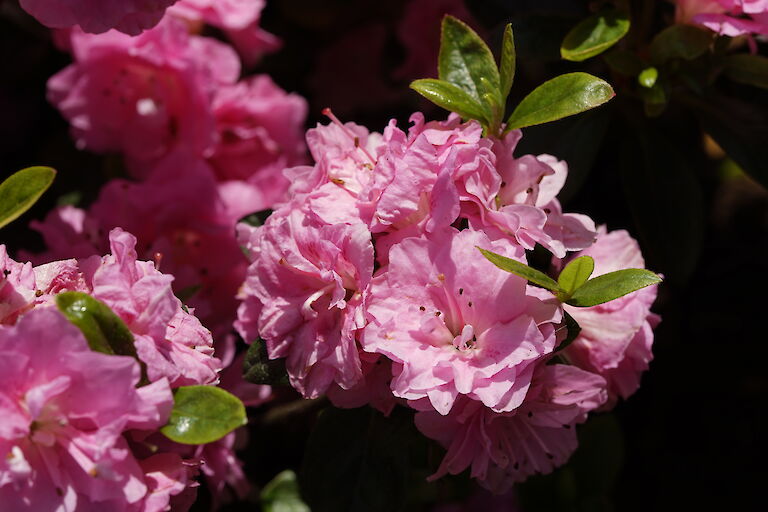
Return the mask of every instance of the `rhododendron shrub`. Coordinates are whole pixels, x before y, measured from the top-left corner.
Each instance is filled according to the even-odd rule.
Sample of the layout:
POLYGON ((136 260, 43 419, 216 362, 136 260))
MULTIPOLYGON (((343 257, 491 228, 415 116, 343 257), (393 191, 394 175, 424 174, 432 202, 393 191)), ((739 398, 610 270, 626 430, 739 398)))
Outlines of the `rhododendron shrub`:
MULTIPOLYGON (((658 320, 648 311, 656 292, 645 287, 659 282, 659 277, 645 270, 638 249, 625 232, 607 233, 587 216, 563 212, 556 197, 566 179, 568 165, 549 155, 514 155, 521 132, 510 128, 568 114, 568 110, 547 112, 522 102, 503 127, 499 112, 492 113, 465 93, 456 92, 464 77, 442 70, 446 81, 417 81, 413 88, 442 105, 457 105, 478 117, 465 123, 454 113, 445 121, 426 122, 422 114, 413 114, 407 133, 392 120, 380 136, 352 123, 343 124, 328 110, 332 123, 309 130, 307 140, 316 164, 289 169, 291 197, 259 227, 240 225, 239 235, 252 263, 241 291, 237 327, 246 341, 265 345, 268 359, 283 359, 290 382, 307 399, 326 393, 337 407, 354 407, 367 403, 389 415, 397 402, 417 410, 416 427, 448 450, 434 477, 460 473, 470 466, 473 478, 497 493, 532 474, 549 472, 566 461, 576 448, 575 424, 586 421, 588 413, 629 395, 650 357, 650 325, 658 320), (557 279, 527 265, 527 251, 538 245, 550 251, 557 279), (615 354, 611 361, 602 361, 604 351, 615 354), (579 317, 586 320, 582 331, 575 325, 579 317), (604 364, 584 363, 591 357, 604 364), (593 328, 588 319, 599 315, 593 328)), ((467 59, 483 59, 471 53, 483 42, 464 25, 448 16, 443 25, 443 56, 451 45, 467 59)), ((578 94, 578 82, 599 92, 604 86, 587 76, 563 76, 569 94, 578 94)), ((541 101, 536 90, 530 103, 541 101)), ((472 87, 489 87, 482 81, 472 87)))
MULTIPOLYGON (((212 463, 203 473, 218 483, 230 477, 222 462, 236 463, 230 440, 214 447, 189 447, 166 440, 156 431, 173 424, 171 419, 185 412, 175 412, 172 390, 195 389, 194 385, 216 385, 221 362, 214 357, 211 334, 171 291, 173 277, 156 271, 153 263, 137 260, 134 237, 118 228, 110 233, 110 254, 52 262, 35 267, 10 260, 2 246, 4 274, 0 347, 5 366, 0 404, 5 419, 0 430, 0 450, 7 455, 0 467, 0 497, 15 510, 108 508, 116 510, 167 510, 170 503, 192 502, 198 468, 208 460, 212 463)), ((234 479, 230 482, 242 490, 243 480, 234 479)), ((171 429, 176 440, 185 441, 171 429)))

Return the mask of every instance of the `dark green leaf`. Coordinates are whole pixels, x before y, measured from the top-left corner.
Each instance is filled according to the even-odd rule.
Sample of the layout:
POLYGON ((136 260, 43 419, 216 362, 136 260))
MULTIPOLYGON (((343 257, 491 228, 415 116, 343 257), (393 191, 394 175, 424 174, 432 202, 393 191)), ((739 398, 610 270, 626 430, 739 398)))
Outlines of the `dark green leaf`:
POLYGON ((270 360, 267 353, 266 344, 263 339, 257 339, 251 343, 246 354, 243 365, 243 379, 254 384, 267 385, 286 385, 288 382, 284 358, 270 360))
POLYGON ((0 184, 0 228, 16 219, 32 206, 49 187, 55 178, 56 171, 48 167, 29 167, 13 174, 0 184))
POLYGON ((217 441, 235 429, 246 424, 247 419, 244 405, 237 397, 220 388, 212 386, 183 386, 176 389, 174 395, 174 403, 168 423, 159 430, 172 441, 183 444, 204 444, 217 441))
POLYGON ((429 79, 422 79, 411 82, 410 86, 411 88, 426 98, 439 106, 449 111, 457 113, 465 119, 474 119, 482 121, 486 121, 489 116, 479 102, 468 95, 465 91, 454 85, 443 80, 429 79))
POLYGON ((555 292, 560 292, 562 291, 557 282, 545 274, 535 269, 517 261, 478 247, 477 247, 484 257, 500 269, 522 277, 530 282, 539 286, 555 292))
POLYGON ((594 14, 578 24, 566 35, 561 47, 561 56, 567 60, 579 62, 595 56, 603 52, 615 44, 626 35, 630 27, 630 20, 626 14, 617 10, 611 10, 594 14))
POLYGON ((387 418, 369 407, 347 410, 329 408, 322 411, 310 436, 305 453, 300 479, 302 494, 313 512, 333 512, 344 511, 387 512, 403 510, 408 489, 409 453, 410 439, 416 436, 411 412, 397 406, 387 418))
POLYGON ((653 67, 649 67, 640 72, 638 76, 638 83, 643 87, 647 88, 651 88, 655 85, 658 78, 658 70, 653 67))
POLYGON ((589 256, 582 256, 573 260, 563 269, 558 277, 558 283, 563 290, 570 296, 573 292, 587 282, 594 269, 594 260, 589 256))
POLYGON ((644 69, 644 63, 635 53, 619 48, 615 48, 603 56, 603 58, 610 68, 616 72, 628 76, 636 76, 644 69))
POLYGON ((483 40, 467 25, 454 17, 447 15, 443 18, 440 50, 438 60, 439 79, 452 83, 461 89, 477 101, 481 101, 484 93, 499 95, 500 81, 499 72, 492 53, 483 40), (481 78, 488 80, 490 89, 481 83, 481 78))
POLYGON ((641 89, 641 95, 644 101, 644 111, 648 117, 657 117, 663 113, 666 108, 668 100, 666 91, 662 84, 657 81, 653 86, 647 89, 641 89))
POLYGON ((581 331, 581 328, 578 323, 567 311, 563 311, 564 319, 564 324, 563 328, 567 329, 566 337, 557 347, 555 351, 556 352, 560 351, 566 348, 577 338, 581 331))
POLYGON ((508 95, 514 80, 516 65, 516 55, 513 31, 511 24, 507 24, 504 31, 500 64, 500 89, 502 102, 506 101, 508 95))
POLYGON ((768 89, 768 58, 759 55, 743 54, 728 56, 725 60, 726 65, 725 70, 726 76, 736 82, 759 87, 764 89, 768 89))
POLYGON ((692 60, 704 54, 708 49, 713 40, 713 33, 708 30, 685 24, 675 24, 658 33, 651 42, 650 51, 652 61, 656 64, 662 64, 672 59, 692 60))
POLYGON ((645 287, 662 282, 659 276, 645 269, 625 269, 601 275, 590 280, 577 289, 566 303, 577 307, 589 307, 608 302, 645 287))
POLYGON ((610 100, 615 95, 613 90, 607 82, 586 73, 578 72, 559 76, 544 83, 533 91, 522 100, 507 121, 507 130, 545 123, 576 114, 598 106, 610 100))
POLYGON ((296 476, 294 472, 290 470, 285 470, 280 473, 268 483, 261 491, 260 498, 263 512, 310 512, 309 507, 302 501, 296 476))

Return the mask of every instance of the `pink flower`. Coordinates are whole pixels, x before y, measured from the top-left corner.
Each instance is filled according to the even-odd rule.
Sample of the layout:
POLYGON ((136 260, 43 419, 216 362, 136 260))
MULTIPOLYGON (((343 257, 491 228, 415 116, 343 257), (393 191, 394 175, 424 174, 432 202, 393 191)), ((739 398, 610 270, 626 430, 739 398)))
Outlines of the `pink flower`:
POLYGON ((303 138, 303 126, 307 112, 307 103, 301 96, 287 93, 281 89, 266 75, 257 75, 234 85, 221 87, 216 91, 212 105, 216 126, 216 144, 208 161, 220 181, 237 180, 244 182, 243 186, 251 187, 253 195, 245 209, 248 213, 274 207, 276 203, 284 201, 289 182, 281 172, 286 168, 303 163, 306 159, 306 148, 303 138))
POLYGON ((423 434, 438 441, 448 450, 438 470, 430 479, 435 479, 447 474, 458 474, 471 466, 471 475, 485 487, 496 493, 506 492, 513 483, 522 481, 534 473, 548 473, 566 461, 577 447, 575 424, 586 420, 587 413, 603 404, 606 398, 605 383, 601 377, 571 366, 538 364, 532 382, 521 406, 512 412, 496 413, 473 400, 459 399, 450 414, 443 415, 432 409, 426 399, 414 404, 417 409, 416 425, 423 434))
POLYGON ((357 384, 362 376, 354 333, 362 326, 362 294, 373 272, 373 251, 370 232, 363 224, 326 224, 312 217, 298 202, 287 205, 272 214, 263 227, 253 229, 241 228, 244 243, 253 260, 239 298, 245 300, 238 312, 239 320, 235 325, 245 340, 251 341, 258 335, 265 339, 270 359, 284 357, 291 384, 306 397, 313 398, 323 394, 334 381, 346 390, 357 384))
POLYGON ((30 263, 20 263, 15 261, 8 256, 6 246, 0 244, 0 270, 2 274, 0 278, 0 324, 14 324, 20 315, 28 309, 35 300, 36 294, 36 287, 34 271, 30 263))
MULTIPOLYGON (((602 375, 608 383, 609 406, 614 405, 618 396, 628 398, 639 386, 642 373, 648 369, 648 364, 652 359, 651 347, 653 340, 652 328, 658 324, 660 318, 649 310, 656 298, 657 290, 654 286, 642 289, 608 303, 588 308, 564 307, 579 324, 582 330, 579 336, 565 351, 568 358, 581 368, 602 375)), ((595 262, 593 277, 625 268, 644 268, 644 261, 637 243, 625 230, 608 232, 601 225, 596 243, 587 249, 573 256, 591 255, 595 262)))
POLYGON ((555 343, 554 324, 561 320, 558 305, 542 303, 540 299, 526 294, 526 283, 523 279, 499 269, 478 254, 477 245, 522 261, 524 254, 519 247, 489 240, 483 233, 467 230, 459 232, 450 229, 426 237, 405 239, 391 249, 389 267, 374 279, 366 296, 367 314, 370 321, 362 333, 361 344, 366 351, 380 353, 402 365, 391 383, 393 395, 410 400, 428 398, 435 410, 444 415, 449 413, 461 394, 498 412, 510 411, 520 406, 530 385, 534 362, 553 350, 555 343))
POLYGON ((0 405, 3 419, 0 430, 0 501, 10 510, 79 510, 84 509, 135 510, 149 493, 143 471, 121 434, 128 429, 157 429, 167 421, 173 398, 167 380, 161 379, 147 386, 136 388, 140 375, 139 364, 131 357, 106 355, 91 351, 81 332, 53 308, 40 308, 23 315, 16 326, 0 328, 0 405))
POLYGON ((764 0, 677 0, 676 22, 681 23, 695 23, 706 27, 715 32, 732 37, 755 34, 768 35, 768 1, 764 0))
POLYGON ((163 16, 166 9, 177 0, 70 0, 66 1, 50 0, 20 0, 21 7, 37 19, 41 23, 52 28, 64 28, 78 25, 84 31, 90 33, 102 33, 114 28, 127 34, 134 35, 157 24, 163 16))
POLYGON ((333 405, 340 408, 355 408, 367 405, 371 406, 388 416, 398 402, 403 402, 392 394, 390 387, 393 374, 391 361, 385 357, 375 354, 360 352, 359 356, 361 361, 362 379, 354 386, 348 389, 344 389, 335 384, 328 389, 327 396, 333 405))
POLYGON ((71 123, 71 129, 79 147, 98 152, 118 151, 125 154, 131 166, 156 161, 176 149, 182 148, 195 154, 210 152, 215 144, 215 122, 210 105, 213 91, 220 86, 235 83, 240 71, 239 59, 231 48, 212 39, 189 35, 183 22, 169 17, 153 29, 133 38, 116 32, 95 36, 72 30, 71 43, 75 63, 53 76, 48 83, 48 98, 71 123))
POLYGON ((277 37, 261 29, 259 25, 261 12, 266 4, 266 0, 180 0, 168 10, 169 14, 186 20, 193 23, 203 22, 223 30, 226 35, 238 50, 247 65, 254 65, 262 55, 279 49, 281 42, 277 37))

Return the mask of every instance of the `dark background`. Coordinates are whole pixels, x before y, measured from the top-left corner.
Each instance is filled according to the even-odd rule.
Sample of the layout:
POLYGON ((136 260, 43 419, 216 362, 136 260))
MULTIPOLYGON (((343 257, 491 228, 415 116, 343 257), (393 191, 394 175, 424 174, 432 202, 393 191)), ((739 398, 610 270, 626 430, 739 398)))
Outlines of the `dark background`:
MULTIPOLYGON (((518 71, 510 101, 512 105, 541 82, 565 71, 584 70, 607 79, 617 89, 617 97, 601 109, 541 128, 525 130, 520 152, 547 152, 569 160, 572 172, 562 196, 566 210, 588 214, 611 229, 624 228, 640 240, 649 268, 666 274, 654 310, 662 316, 654 347, 655 357, 639 391, 610 415, 590 422, 580 433, 585 436, 573 466, 522 486, 520 498, 533 510, 765 510, 766 452, 767 337, 766 332, 768 193, 705 140, 700 121, 683 91, 675 94, 661 117, 647 119, 633 82, 614 74, 599 58, 578 64, 559 60, 558 45, 566 31, 589 13, 589 3, 572 0, 467 1, 477 27, 496 52, 505 22, 514 24, 518 54, 518 71)), ((411 112, 423 109, 429 119, 446 115, 406 88, 411 76, 394 77, 408 54, 396 34, 405 0, 270 0, 263 16, 263 27, 283 38, 284 48, 245 73, 269 73, 284 89, 302 94, 310 103, 308 127, 325 120, 319 112, 329 105, 339 117, 380 131, 393 116, 404 127, 411 112)), ((29 165, 51 165, 60 171, 56 183, 33 210, 3 230, 1 239, 12 251, 41 248, 41 239, 26 227, 30 219, 41 218, 63 196, 78 191, 81 205, 87 205, 107 180, 122 175, 119 157, 77 151, 68 134, 68 125, 45 100, 45 80, 69 63, 69 57, 53 48, 48 31, 18 9, 15 0, 0 0, 0 173, 4 176, 29 165)), ((243 455, 249 475, 261 486, 287 466, 298 470, 315 413, 324 404, 313 404, 284 418, 259 410, 250 428, 251 446, 243 455)), ((766 92, 716 79, 709 87, 705 102, 739 100, 739 108, 767 127, 766 92)), ((623 43, 642 55, 650 36, 672 21, 673 5, 652 1, 652 11, 623 43)), ((413 501, 412 509, 429 509, 425 501, 452 499, 467 483, 455 483, 455 488, 413 501)), ((765 152, 768 138, 746 139, 751 152, 765 152)), ((646 12, 647 2, 630 2, 634 14, 646 12)), ((255 510, 257 505, 231 504, 231 510, 255 510)), ((205 510, 206 492, 202 491, 198 509, 205 510)), ((294 398, 289 390, 281 390, 287 402, 294 398)), ((749 128, 747 135, 765 133, 749 128)), ((730 116, 731 108, 717 107, 730 116)))

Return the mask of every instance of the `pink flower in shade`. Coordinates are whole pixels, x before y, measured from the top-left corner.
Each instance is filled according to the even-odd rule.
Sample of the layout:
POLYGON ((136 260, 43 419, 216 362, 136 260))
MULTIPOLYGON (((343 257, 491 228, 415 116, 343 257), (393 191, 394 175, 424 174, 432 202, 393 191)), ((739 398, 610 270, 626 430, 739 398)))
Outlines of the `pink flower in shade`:
POLYGON ((384 356, 364 352, 360 352, 359 356, 361 361, 362 379, 354 386, 348 389, 344 389, 335 384, 328 389, 327 396, 334 406, 341 408, 355 408, 367 405, 371 406, 388 416, 397 404, 404 401, 395 397, 390 390, 390 385, 393 375, 392 362, 384 356))
POLYGON ((255 64, 263 54, 275 51, 282 45, 279 38, 261 29, 259 25, 262 10, 266 4, 266 0, 180 0, 168 10, 169 14, 186 20, 192 23, 205 23, 221 29, 238 50, 247 66, 255 64))
POLYGON ((373 250, 370 233, 363 223, 326 225, 315 218, 298 203, 290 204, 273 213, 264 225, 256 229, 240 228, 244 244, 253 259, 239 297, 244 300, 238 311, 239 318, 235 325, 245 340, 251 341, 258 335, 265 339, 270 359, 286 358, 286 367, 292 385, 306 397, 313 398, 325 392, 333 381, 346 389, 353 387, 363 377, 354 334, 362 325, 362 294, 373 272, 373 250))
POLYGON ((177 0, 69 0, 65 1, 55 0, 20 0, 21 7, 37 19, 41 23, 52 28, 64 28, 78 25, 85 32, 98 34, 114 28, 127 34, 135 35, 157 24, 163 16, 166 9, 177 0))
POLYGON ((459 399, 450 414, 443 415, 434 410, 425 399, 411 405, 419 410, 415 419, 418 429, 426 436, 436 440, 446 447, 447 452, 438 470, 429 480, 434 480, 446 474, 458 474, 471 466, 471 474, 480 484, 496 493, 506 492, 513 483, 522 481, 534 473, 548 473, 565 462, 578 446, 574 425, 585 421, 588 412, 601 406, 606 400, 605 381, 599 376, 572 366, 537 364, 532 382, 521 405, 512 412, 496 413, 478 402, 464 398, 459 399))
POLYGON ((137 389, 140 373, 139 364, 131 357, 107 355, 91 351, 81 332, 54 308, 39 308, 24 315, 15 326, 0 328, 0 406, 3 420, 0 424, 0 500, 8 510, 160 510, 142 506, 149 490, 144 473, 122 435, 128 429, 157 429, 166 422, 172 405, 172 396, 167 380, 163 379, 137 389))
POLYGON ((303 126, 307 112, 307 103, 301 96, 287 93, 281 89, 266 75, 258 75, 232 85, 217 89, 212 105, 216 126, 216 145, 208 160, 219 181, 237 180, 243 182, 240 186, 252 188, 252 197, 248 200, 247 213, 274 207, 276 203, 284 201, 289 182, 281 173, 285 168, 304 163, 306 159, 306 146, 303 139, 303 126))
POLYGON ((235 83, 240 71, 239 59, 231 48, 212 39, 189 35, 184 22, 169 17, 155 28, 137 37, 131 37, 115 32, 95 36, 73 30, 70 41, 75 62, 52 77, 48 83, 48 98, 70 122, 73 135, 79 147, 98 152, 122 152, 134 168, 159 159, 175 149, 182 148, 195 154, 211 152, 215 143, 215 122, 210 105, 213 91, 220 86, 235 83))
POLYGON ((6 246, 0 245, 0 283, 0 324, 14 324, 20 315, 28 309, 35 300, 36 294, 36 286, 34 270, 30 263, 20 263, 15 261, 8 256, 6 246))
MULTIPOLYGON (((609 399, 608 405, 613 406, 619 396, 626 399, 638 389, 642 373, 648 369, 648 364, 652 359, 653 328, 658 324, 660 318, 649 310, 657 296, 656 285, 642 289, 610 302, 589 308, 564 307, 581 326, 581 333, 565 351, 568 358, 576 365, 588 371, 602 375, 608 383, 609 399)), ((637 243, 625 230, 608 232, 601 225, 595 245, 573 256, 591 255, 595 262, 593 277, 625 268, 644 268, 644 261, 637 243)))
POLYGON ((463 0, 411 0, 406 6, 403 17, 397 28, 397 34, 406 52, 406 59, 400 68, 395 71, 395 77, 407 80, 412 80, 427 77, 437 77, 437 64, 439 51, 440 33, 440 26, 442 19, 445 15, 452 15, 476 29, 478 25, 468 11, 463 0))
MULTIPOLYGON (((680 23, 694 23, 704 26, 717 33, 733 37, 744 35, 768 35, 768 0, 677 0, 676 21, 680 23)), ((755 41, 751 41, 753 48, 755 41)))
POLYGON ((497 268, 478 253, 477 246, 520 260, 525 259, 521 247, 502 242, 492 242, 483 233, 470 230, 458 232, 451 228, 427 237, 405 239, 391 249, 388 268, 374 279, 366 296, 368 324, 362 332, 361 344, 365 351, 382 353, 401 366, 390 385, 395 396, 411 400, 426 398, 440 414, 448 414, 459 396, 465 396, 498 412, 515 410, 523 402, 530 384, 535 361, 552 352, 555 345, 555 324, 560 321, 561 311, 554 302, 546 303, 526 292, 526 281, 497 268))

